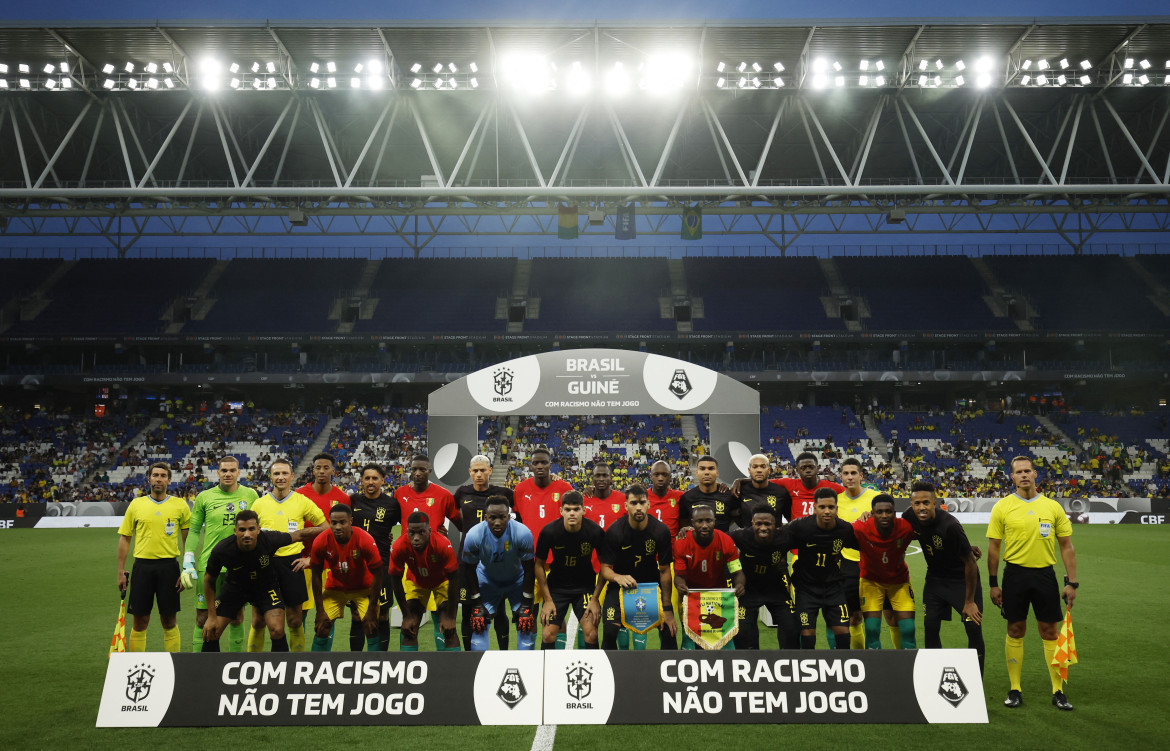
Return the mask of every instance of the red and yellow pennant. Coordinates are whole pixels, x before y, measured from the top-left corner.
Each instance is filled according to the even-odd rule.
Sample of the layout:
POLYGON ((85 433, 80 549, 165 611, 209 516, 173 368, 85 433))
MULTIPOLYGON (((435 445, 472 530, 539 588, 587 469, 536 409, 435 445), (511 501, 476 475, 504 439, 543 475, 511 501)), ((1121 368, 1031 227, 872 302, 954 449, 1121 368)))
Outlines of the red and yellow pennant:
POLYGON ((1057 640, 1057 647, 1052 660, 1052 665, 1059 667, 1061 677, 1064 681, 1068 681, 1068 667, 1078 663, 1071 613, 1071 609, 1068 609, 1057 640))
POLYGON ((722 649, 738 632, 738 602, 732 590, 690 590, 687 594, 683 610, 683 624, 686 635, 692 639, 698 648, 715 650, 722 649))

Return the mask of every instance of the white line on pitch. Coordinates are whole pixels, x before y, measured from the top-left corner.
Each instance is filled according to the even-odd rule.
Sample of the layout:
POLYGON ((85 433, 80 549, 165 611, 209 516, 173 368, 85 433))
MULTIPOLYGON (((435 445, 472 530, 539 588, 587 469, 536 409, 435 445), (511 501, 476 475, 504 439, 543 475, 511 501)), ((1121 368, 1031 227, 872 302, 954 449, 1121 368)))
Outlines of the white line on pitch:
POLYGON ((540 725, 537 728, 531 748, 531 751, 552 751, 554 744, 557 725, 540 725))

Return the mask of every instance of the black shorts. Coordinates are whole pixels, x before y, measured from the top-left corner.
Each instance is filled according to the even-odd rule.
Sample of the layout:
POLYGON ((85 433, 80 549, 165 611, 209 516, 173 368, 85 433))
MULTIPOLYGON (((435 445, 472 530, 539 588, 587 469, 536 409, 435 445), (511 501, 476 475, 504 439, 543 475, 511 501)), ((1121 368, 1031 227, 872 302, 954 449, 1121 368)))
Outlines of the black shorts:
POLYGON ((860 580, 860 571, 859 562, 843 558, 840 567, 843 578, 843 585, 845 589, 846 603, 848 609, 851 614, 861 611, 859 594, 860 580))
POLYGON ((274 557, 274 567, 277 573, 280 594, 286 608, 299 608, 308 598, 308 592, 305 577, 304 570, 294 571, 291 566, 302 557, 298 554, 274 557))
POLYGON ((816 590, 807 591, 797 588, 795 600, 795 609, 797 618, 802 629, 815 629, 818 612, 823 615, 828 626, 849 626, 849 613, 845 594, 841 589, 820 591, 816 590))
MULTIPOLYGON (((952 610, 961 613, 965 601, 966 583, 964 579, 931 577, 926 578, 922 599, 926 621, 934 620, 939 621, 952 619, 952 610)), ((981 583, 977 583, 975 595, 975 602, 980 612, 983 612, 983 596, 981 583)))
POLYGON ((1002 613, 1009 623, 1026 621, 1030 605, 1038 622, 1058 623, 1063 620, 1063 614, 1054 567, 1030 568, 1008 563, 1005 567, 1002 583, 1003 601, 1002 613))
POLYGON ((181 600, 177 585, 180 574, 180 568, 176 559, 139 559, 135 558, 132 569, 127 604, 127 612, 133 615, 150 615, 156 599, 160 615, 167 616, 179 613, 181 600))
POLYGON ((570 608, 580 622, 593 592, 559 592, 555 590, 550 590, 556 614, 550 623, 562 628, 570 608))
POLYGON ((220 587, 216 601, 216 611, 218 616, 234 617, 244 605, 251 604, 257 612, 264 613, 276 609, 284 609, 285 605, 278 588, 274 587, 266 588, 242 588, 226 582, 220 587))

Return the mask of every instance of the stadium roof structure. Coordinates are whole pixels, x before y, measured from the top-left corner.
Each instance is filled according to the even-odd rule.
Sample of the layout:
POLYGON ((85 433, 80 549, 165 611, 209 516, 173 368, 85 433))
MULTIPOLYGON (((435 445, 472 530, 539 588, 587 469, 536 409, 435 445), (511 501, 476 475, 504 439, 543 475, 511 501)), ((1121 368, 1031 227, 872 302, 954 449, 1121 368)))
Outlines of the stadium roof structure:
POLYGON ((145 23, 0 26, 0 236, 101 236, 124 248, 143 237, 166 235, 392 235, 418 248, 437 237, 556 234, 559 205, 579 207, 581 232, 611 236, 617 207, 636 205, 638 236, 679 235, 681 206, 702 206, 705 235, 757 235, 783 248, 803 234, 1056 233, 1078 248, 1098 231, 1167 232, 1170 221, 1170 17, 1101 19, 645 23, 145 23))

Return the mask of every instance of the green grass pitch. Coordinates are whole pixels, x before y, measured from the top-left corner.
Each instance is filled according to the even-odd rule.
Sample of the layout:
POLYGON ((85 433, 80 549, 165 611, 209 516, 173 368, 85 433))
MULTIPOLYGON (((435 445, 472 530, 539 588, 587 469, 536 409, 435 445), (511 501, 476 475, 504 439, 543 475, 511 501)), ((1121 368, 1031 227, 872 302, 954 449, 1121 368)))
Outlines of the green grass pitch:
MULTIPOLYGON (((1031 625, 1025 643, 1024 708, 1006 711, 1001 704, 1007 685, 1003 654, 1005 623, 990 603, 983 630, 988 647, 986 689, 990 723, 985 726, 791 726, 780 729, 772 725, 559 727, 556 736, 556 749, 621 748, 625 751, 715 747, 757 749, 782 744, 818 748, 877 741, 881 746, 1004 748, 1135 748, 1161 746, 1167 697, 1165 635, 1170 613, 1165 584, 1170 577, 1170 527, 1110 526, 1077 526, 1074 530, 1082 588, 1074 611, 1080 664, 1072 668, 1066 690, 1077 711, 1063 714, 1051 707, 1039 638, 1031 625)), ((4 719, 0 726, 0 749, 119 748, 301 748, 363 743, 422 749, 465 748, 528 749, 534 736, 533 728, 396 728, 96 729, 94 725, 118 601, 115 586, 115 530, 6 530, 0 533, 0 559, 5 573, 0 588, 3 615, 4 719)), ((194 612, 187 598, 179 620, 184 649, 189 651, 194 612)), ((966 646, 961 626, 954 620, 942 628, 945 646, 966 646)), ((913 555, 910 562, 915 591, 920 593, 925 569, 922 555, 913 555)), ((149 635, 149 648, 162 648, 157 613, 149 635)), ((968 527, 974 543, 986 547, 983 526, 968 527)), ((335 649, 346 648, 348 627, 339 623, 335 649)), ((423 629, 423 649, 432 648, 429 629, 423 629)))

